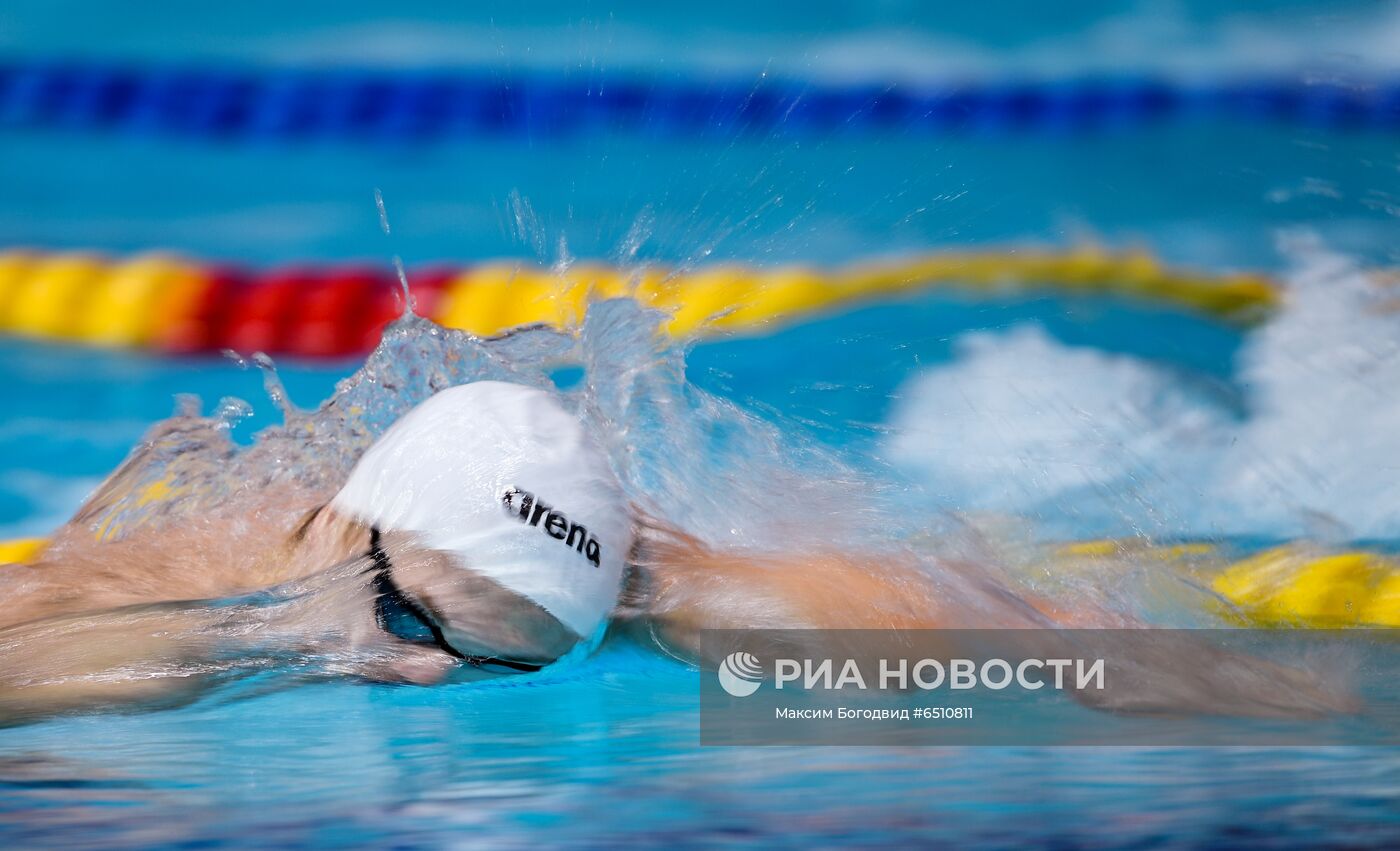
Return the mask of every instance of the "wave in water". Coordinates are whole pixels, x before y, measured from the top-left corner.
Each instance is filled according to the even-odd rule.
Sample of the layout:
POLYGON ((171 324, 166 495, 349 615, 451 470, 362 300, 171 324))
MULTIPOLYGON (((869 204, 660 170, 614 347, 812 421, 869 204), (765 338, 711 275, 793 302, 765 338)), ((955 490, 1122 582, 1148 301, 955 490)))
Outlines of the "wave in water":
POLYGON ((1289 234, 1280 245, 1290 262, 1285 308, 1265 326, 1249 332, 1230 388, 1209 386, 1156 363, 1057 343, 1036 325, 965 336, 955 361, 912 378, 902 390, 885 451, 891 462, 947 504, 965 510, 1015 513, 1039 520, 1047 534, 1091 534, 1309 536, 1340 539, 1400 537, 1400 505, 1394 498, 1400 443, 1400 401, 1392 391, 1400 382, 1400 316, 1394 297, 1372 274, 1305 234, 1289 234))

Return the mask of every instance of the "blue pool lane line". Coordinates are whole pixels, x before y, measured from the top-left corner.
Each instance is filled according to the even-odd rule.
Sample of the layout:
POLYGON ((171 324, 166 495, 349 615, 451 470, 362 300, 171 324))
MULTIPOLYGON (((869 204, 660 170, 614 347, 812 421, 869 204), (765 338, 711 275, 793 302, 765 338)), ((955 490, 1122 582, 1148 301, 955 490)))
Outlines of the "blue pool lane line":
POLYGON ((672 77, 474 73, 462 72, 312 70, 130 65, 87 62, 0 60, 0 131, 55 129, 227 139, 332 139, 418 141, 485 136, 549 136, 620 130, 660 136, 906 132, 939 133, 977 132, 1008 133, 1093 132, 1189 118, 1227 118, 1275 122, 1326 129, 1400 129, 1400 79, 1318 83, 1287 77, 1223 80, 1208 84, 1182 85, 1147 76, 988 83, 833 85, 777 79, 713 81, 672 77))

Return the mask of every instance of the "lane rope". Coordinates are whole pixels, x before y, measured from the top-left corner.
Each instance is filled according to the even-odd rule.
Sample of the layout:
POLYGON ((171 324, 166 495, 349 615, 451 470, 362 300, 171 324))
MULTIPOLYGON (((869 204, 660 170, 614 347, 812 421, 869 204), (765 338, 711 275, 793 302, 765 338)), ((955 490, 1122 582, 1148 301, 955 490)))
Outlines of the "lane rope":
POLYGON ((1112 565, 1152 564, 1177 571, 1218 596, 1215 614, 1240 626, 1259 628, 1311 628, 1400 627, 1400 556, 1362 550, 1333 551, 1303 542, 1271 547, 1243 558, 1231 559, 1219 546, 1198 542, 1158 546, 1134 540, 1104 539, 1060 545, 1048 556, 1058 572, 1098 572, 1112 569, 1112 565))
MULTIPOLYGON (((414 270, 409 277, 418 313, 445 326, 485 336, 536 322, 564 327, 577 322, 591 299, 628 295, 672 313, 668 331, 679 336, 757 335, 793 322, 855 306, 941 289, 994 298, 1046 293, 1073 296, 1113 296, 1154 302, 1241 324, 1264 318, 1279 302, 1279 289, 1268 277, 1252 274, 1213 275, 1165 267, 1149 254, 1085 248, 1067 251, 949 252, 862 262, 830 269, 802 266, 764 268, 730 264, 680 271, 649 267, 631 271, 600 264, 578 263, 562 272, 520 262, 490 262, 463 268, 433 267, 414 270)), ((400 285, 388 267, 329 265, 254 269, 204 264, 171 255, 153 254, 114 259, 86 253, 46 253, 0 250, 0 334, 65 343, 172 353, 216 352, 225 349, 312 358, 350 356, 372 350, 384 326, 401 313, 400 285)))
POLYGON ((116 62, 0 59, 0 130, 57 129, 236 140, 350 139, 360 141, 410 142, 449 138, 516 136, 540 137, 620 131, 672 137, 883 132, 948 132, 1041 133, 1100 131, 1194 117, 1283 122, 1326 129, 1400 128, 1400 80, 1386 78, 1345 83, 1283 76, 1228 79, 1188 85, 1147 75, 994 82, 835 84, 773 78, 721 81, 633 75, 572 75, 402 70, 353 70, 137 65, 116 62))

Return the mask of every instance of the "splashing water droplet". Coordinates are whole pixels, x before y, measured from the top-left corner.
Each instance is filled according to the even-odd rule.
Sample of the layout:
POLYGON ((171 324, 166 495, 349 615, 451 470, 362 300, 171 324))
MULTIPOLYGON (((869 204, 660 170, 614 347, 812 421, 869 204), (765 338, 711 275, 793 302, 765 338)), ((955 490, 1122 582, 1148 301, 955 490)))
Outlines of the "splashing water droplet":
POLYGON ((533 250, 535 257, 542 263, 547 263, 546 236, 538 216, 528 200, 517 190, 512 190, 509 196, 512 232, 516 239, 533 250))
POLYGON ((269 398, 277 407, 282 414, 285 423, 290 423, 298 417, 301 413, 290 401, 284 385, 277 373, 275 363, 271 357, 264 352, 256 352, 252 358, 252 362, 262 373, 265 391, 269 398))
MULTIPOLYGON (((416 316, 414 302, 401 256, 395 254, 392 259, 398 281, 400 285, 402 301, 402 317, 409 317, 416 316)), ((373 191, 382 231, 387 236, 392 235, 382 191, 376 187, 373 191)))
POLYGON ((232 429, 236 423, 254 414, 252 406, 244 400, 234 397, 224 397, 220 401, 213 414, 216 427, 225 430, 232 429))
POLYGON ((616 261, 621 265, 635 262, 641 247, 652 235, 655 224, 655 211, 651 205, 647 205, 639 212, 619 246, 615 256, 616 261))
POLYGON ((566 274, 574 262, 574 258, 570 255, 565 234, 560 234, 557 246, 557 255, 556 260, 551 267, 551 272, 557 276, 562 276, 566 274))
POLYGON ((381 228, 385 235, 390 235, 391 230, 383 197, 381 190, 377 186, 374 190, 374 198, 379 217, 381 228))
POLYGON ((393 262, 400 286, 403 303, 403 311, 402 315, 407 317, 416 316, 415 303, 406 274, 404 265, 400 256, 395 254, 393 262))

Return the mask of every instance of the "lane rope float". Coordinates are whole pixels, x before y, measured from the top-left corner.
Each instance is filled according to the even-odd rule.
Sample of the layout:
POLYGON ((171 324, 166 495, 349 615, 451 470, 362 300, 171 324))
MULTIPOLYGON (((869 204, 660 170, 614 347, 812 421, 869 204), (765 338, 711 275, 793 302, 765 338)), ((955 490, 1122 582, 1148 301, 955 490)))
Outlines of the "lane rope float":
POLYGON ((55 129, 70 131, 165 135, 212 140, 345 140, 398 143, 469 137, 541 137, 622 131, 677 138, 889 132, 936 133, 1053 133, 1101 131, 1195 117, 1282 122, 1325 129, 1400 128, 1400 81, 1389 77, 1346 82, 1309 80, 1300 76, 1256 76, 1187 83, 1141 74, 1060 79, 957 82, 825 83, 767 76, 723 81, 665 76, 432 71, 173 66, 49 59, 0 59, 0 130, 55 129))
POLYGON ((1400 556, 1362 550, 1333 551, 1303 542, 1274 546, 1242 558, 1231 558, 1226 548, 1202 542, 1156 545, 1134 540, 1107 539, 1076 542, 1055 547, 1044 556, 1057 572, 1082 572, 1091 575, 1111 569, 1111 565, 1148 565, 1178 572, 1218 597, 1215 614, 1236 625, 1257 628, 1335 628, 1400 627, 1400 556))
MULTIPOLYGON (((942 252, 899 259, 869 260, 831 269, 803 266, 765 268, 730 264, 678 271, 647 267, 631 271, 600 264, 578 263, 562 272, 520 262, 490 262, 462 268, 436 267, 413 270, 409 278, 419 314, 446 326, 485 336, 536 322, 565 327, 579 320, 590 299, 629 295, 674 314, 667 329, 678 336, 758 335, 790 323, 845 308, 939 289, 992 297, 1046 293, 1076 296, 1114 296, 1164 304, 1233 322, 1248 323, 1264 317, 1279 303, 1279 288, 1269 278, 1254 274, 1213 275, 1166 267, 1149 254, 1085 248, 1066 251, 942 252)), ((0 250, 0 334, 75 344, 176 353, 216 352, 225 349, 312 358, 349 356, 369 351, 401 309, 398 282, 388 267, 329 265, 284 266, 261 270, 205 264, 161 253, 114 259, 86 253, 46 253, 0 250)))

